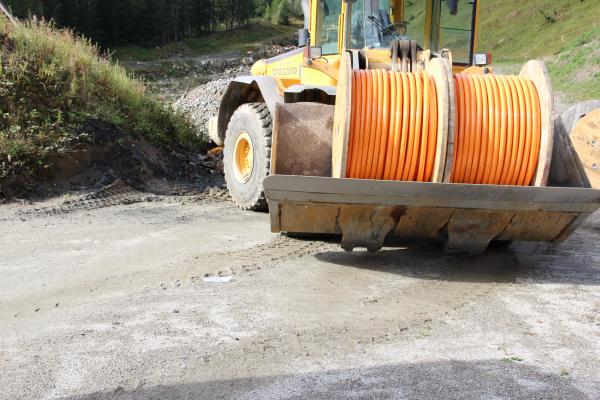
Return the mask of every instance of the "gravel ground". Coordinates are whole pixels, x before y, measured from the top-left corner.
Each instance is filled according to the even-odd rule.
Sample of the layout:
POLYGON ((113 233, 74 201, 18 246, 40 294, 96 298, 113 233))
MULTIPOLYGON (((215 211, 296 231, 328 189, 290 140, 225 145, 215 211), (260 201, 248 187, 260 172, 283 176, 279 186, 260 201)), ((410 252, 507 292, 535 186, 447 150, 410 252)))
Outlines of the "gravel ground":
POLYGON ((600 214, 595 215, 563 245, 519 244, 476 257, 447 255, 428 241, 401 248, 387 248, 376 254, 343 252, 336 244, 296 240, 270 234, 267 214, 240 211, 218 194, 192 195, 180 197, 128 195, 127 199, 102 197, 94 202, 58 199, 27 205, 11 204, 0 207, 0 399, 451 399, 600 399, 600 214))
MULTIPOLYGON (((217 116, 222 98, 230 83, 234 76, 218 79, 199 86, 181 97, 178 101, 174 103, 174 107, 179 110, 189 114, 195 124, 203 133, 207 135, 207 126, 208 120, 213 116, 217 116)), ((245 75, 249 74, 248 70, 245 75)))
POLYGON ((293 50, 294 46, 289 45, 290 38, 282 38, 283 44, 269 43, 254 51, 250 51, 245 54, 235 51, 211 54, 194 57, 176 57, 160 60, 141 62, 129 62, 124 64, 132 74, 143 77, 149 88, 167 103, 172 104, 175 109, 189 114, 199 130, 199 134, 207 135, 206 125, 210 117, 217 114, 222 97, 231 80, 237 76, 250 75, 250 68, 258 60, 272 57, 293 50))

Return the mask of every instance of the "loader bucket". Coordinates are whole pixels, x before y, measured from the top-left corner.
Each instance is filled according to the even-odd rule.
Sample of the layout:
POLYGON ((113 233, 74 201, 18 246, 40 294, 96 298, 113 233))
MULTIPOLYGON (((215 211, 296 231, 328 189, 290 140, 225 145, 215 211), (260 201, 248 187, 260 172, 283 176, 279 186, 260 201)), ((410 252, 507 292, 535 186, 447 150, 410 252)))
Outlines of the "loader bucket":
POLYGON ((386 240, 394 238, 429 238, 445 240, 447 250, 475 254, 484 251, 492 240, 513 241, 534 241, 560 243, 568 238, 583 221, 600 207, 600 190, 580 188, 536 187, 433 183, 367 180, 301 176, 273 175, 265 178, 264 187, 269 206, 272 232, 341 235, 341 245, 347 252, 359 247, 374 251, 381 249, 386 240))

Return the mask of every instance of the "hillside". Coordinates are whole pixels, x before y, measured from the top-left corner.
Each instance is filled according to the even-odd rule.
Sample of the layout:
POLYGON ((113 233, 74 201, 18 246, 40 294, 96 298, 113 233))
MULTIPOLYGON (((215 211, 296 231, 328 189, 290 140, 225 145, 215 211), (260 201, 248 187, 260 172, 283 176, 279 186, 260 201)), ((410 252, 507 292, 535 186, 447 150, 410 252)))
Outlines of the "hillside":
POLYGON ((514 70, 526 60, 537 58, 544 59, 548 66, 555 89, 564 92, 571 102, 600 97, 600 2, 596 0, 533 0, 521 1, 517 0, 497 1, 483 0, 481 4, 479 23, 479 31, 478 52, 492 52, 495 64, 514 70))
POLYGON ((478 50, 484 52, 492 52, 496 61, 517 61, 548 56, 556 54, 570 46, 578 40, 594 31, 597 40, 600 36, 600 2, 593 0, 515 0, 498 1, 482 0, 479 18, 479 39, 478 50))
MULTIPOLYGON (((203 143, 187 118, 172 111, 148 93, 142 83, 130 77, 123 68, 102 57, 98 49, 88 41, 77 37, 70 30, 59 30, 46 23, 27 22, 17 28, 0 16, 0 176, 0 197, 11 184, 21 189, 29 182, 53 176, 56 169, 67 159, 79 165, 70 165, 65 168, 75 173, 97 157, 104 161, 113 157, 120 167, 139 173, 142 168, 131 163, 144 157, 131 153, 132 148, 138 149, 145 146, 148 153, 155 154, 192 151, 201 147, 203 143), (99 149, 94 147, 100 143, 105 157, 98 157, 99 149), (83 152, 81 161, 75 154, 83 152)), ((109 169, 116 169, 115 165, 108 165, 109 169)))

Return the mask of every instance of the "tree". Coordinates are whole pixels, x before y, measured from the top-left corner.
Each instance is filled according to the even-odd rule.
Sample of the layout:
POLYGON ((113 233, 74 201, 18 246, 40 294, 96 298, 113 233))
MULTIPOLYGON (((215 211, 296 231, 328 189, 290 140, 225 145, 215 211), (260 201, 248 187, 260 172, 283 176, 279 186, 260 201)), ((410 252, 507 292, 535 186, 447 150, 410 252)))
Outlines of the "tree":
POLYGON ((183 39, 222 29, 230 29, 239 27, 245 24, 252 18, 262 16, 268 6, 271 6, 272 0, 6 0, 8 6, 17 17, 25 18, 32 14, 39 18, 54 19, 58 25, 72 28, 105 46, 126 43, 133 43, 153 45, 160 45, 171 41, 183 39))

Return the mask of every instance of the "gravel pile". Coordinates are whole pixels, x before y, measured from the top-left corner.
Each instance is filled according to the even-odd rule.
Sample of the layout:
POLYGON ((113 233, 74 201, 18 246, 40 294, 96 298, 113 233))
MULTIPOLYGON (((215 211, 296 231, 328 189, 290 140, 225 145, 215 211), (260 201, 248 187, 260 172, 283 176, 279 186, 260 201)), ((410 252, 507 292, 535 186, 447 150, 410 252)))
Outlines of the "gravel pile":
POLYGON ((194 123, 198 128, 201 135, 208 137, 208 133, 207 124, 210 117, 217 115, 222 97, 231 80, 237 76, 245 75, 249 75, 251 66, 258 60, 272 57, 293 50, 294 46, 269 45, 253 52, 249 52, 235 61, 227 60, 224 62, 219 62, 220 60, 205 62, 205 65, 209 67, 212 73, 206 77, 209 81, 188 91, 176 101, 174 102, 173 107, 190 115, 194 123))
POLYGON ((223 95, 231 80, 235 75, 227 78, 223 78, 211 81, 192 90, 174 104, 175 108, 189 114, 194 124, 198 126, 200 132, 207 137, 208 133, 207 124, 210 117, 217 114, 221 101, 223 95))

